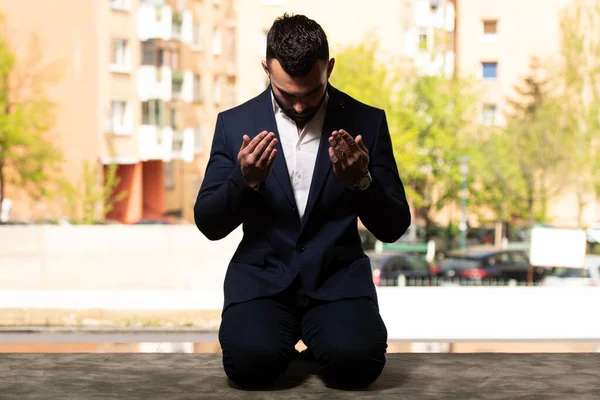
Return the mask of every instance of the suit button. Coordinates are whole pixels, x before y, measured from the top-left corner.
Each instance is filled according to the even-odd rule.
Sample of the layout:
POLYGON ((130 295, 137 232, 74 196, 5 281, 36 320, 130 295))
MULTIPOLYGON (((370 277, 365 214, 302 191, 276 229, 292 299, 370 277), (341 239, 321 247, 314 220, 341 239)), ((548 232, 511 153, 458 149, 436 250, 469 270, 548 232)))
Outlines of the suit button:
POLYGON ((299 244, 298 246, 297 244, 297 249, 300 253, 301 252, 305 251, 305 247, 304 246, 299 244))

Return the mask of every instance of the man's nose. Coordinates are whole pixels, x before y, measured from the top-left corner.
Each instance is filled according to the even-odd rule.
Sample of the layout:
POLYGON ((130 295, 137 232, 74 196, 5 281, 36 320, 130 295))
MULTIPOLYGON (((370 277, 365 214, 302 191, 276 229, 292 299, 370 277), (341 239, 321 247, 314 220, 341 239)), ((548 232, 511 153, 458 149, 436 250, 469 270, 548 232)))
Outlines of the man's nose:
POLYGON ((305 104, 303 101, 299 100, 294 103, 293 108, 297 114, 302 114, 306 108, 305 104))

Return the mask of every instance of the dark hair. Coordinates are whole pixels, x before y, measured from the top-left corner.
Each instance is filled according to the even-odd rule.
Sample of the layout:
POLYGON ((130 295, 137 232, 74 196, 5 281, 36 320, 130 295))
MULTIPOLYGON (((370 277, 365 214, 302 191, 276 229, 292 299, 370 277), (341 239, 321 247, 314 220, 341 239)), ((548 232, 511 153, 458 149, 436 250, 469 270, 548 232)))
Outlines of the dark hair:
POLYGON ((267 43, 266 56, 267 62, 273 59, 277 59, 280 63, 283 69, 291 76, 306 76, 311 70, 314 64, 318 60, 323 60, 328 61, 329 57, 329 49, 327 37, 321 26, 316 22, 303 15, 290 15, 286 13, 275 20, 267 35, 267 43))

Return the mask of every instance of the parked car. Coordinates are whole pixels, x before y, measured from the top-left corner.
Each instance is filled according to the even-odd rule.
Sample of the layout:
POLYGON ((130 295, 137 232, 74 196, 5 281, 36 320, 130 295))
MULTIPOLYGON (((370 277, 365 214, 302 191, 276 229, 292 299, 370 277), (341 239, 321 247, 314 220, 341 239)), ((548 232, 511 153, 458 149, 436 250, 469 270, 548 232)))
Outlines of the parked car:
POLYGON ((407 279, 414 278, 428 278, 434 276, 437 272, 436 267, 431 265, 422 257, 418 255, 405 253, 383 253, 375 254, 368 254, 371 262, 373 280, 376 286, 394 286, 398 284, 398 278, 403 274, 407 279))
POLYGON ((588 252, 593 252, 597 246, 600 246, 600 222, 597 223, 591 226, 586 230, 586 234, 588 247, 588 252))
MULTIPOLYGON (((440 263, 438 276, 445 278, 460 278, 477 280, 488 279, 496 279, 526 281, 528 277, 528 273, 530 266, 530 262, 527 253, 517 250, 467 250, 466 252, 454 253, 440 263)), ((548 269, 541 267, 533 267, 533 282, 539 282, 544 278, 548 269)))
POLYGON ((600 267, 587 266, 583 268, 572 268, 556 267, 551 269, 549 273, 542 282, 542 286, 600 286, 600 267))

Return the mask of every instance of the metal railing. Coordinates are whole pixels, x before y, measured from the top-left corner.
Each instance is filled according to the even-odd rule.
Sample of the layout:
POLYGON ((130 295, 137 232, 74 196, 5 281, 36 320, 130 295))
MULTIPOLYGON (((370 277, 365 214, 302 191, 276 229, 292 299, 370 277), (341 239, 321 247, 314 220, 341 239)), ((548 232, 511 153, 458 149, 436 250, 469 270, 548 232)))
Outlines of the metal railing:
POLYGON ((404 287, 432 287, 451 286, 494 287, 512 287, 535 286, 540 286, 541 282, 534 282, 529 285, 527 281, 523 281, 512 279, 478 279, 456 278, 425 277, 415 278, 408 278, 401 274, 398 278, 381 279, 378 286, 391 287, 389 286, 404 287))

